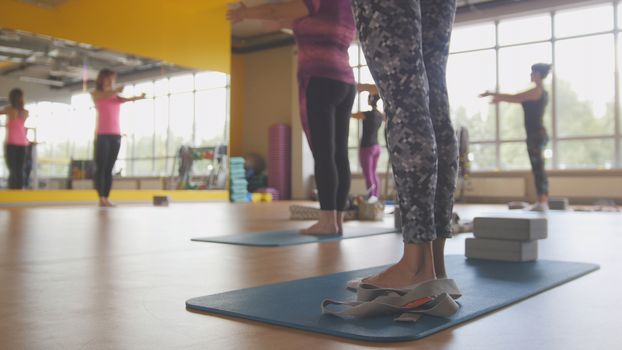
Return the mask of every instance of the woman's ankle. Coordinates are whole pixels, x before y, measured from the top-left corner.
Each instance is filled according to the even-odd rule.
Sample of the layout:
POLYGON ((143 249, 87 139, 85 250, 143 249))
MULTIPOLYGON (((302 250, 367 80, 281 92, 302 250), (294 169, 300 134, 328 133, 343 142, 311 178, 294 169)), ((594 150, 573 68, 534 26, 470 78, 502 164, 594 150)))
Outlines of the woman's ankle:
POLYGON ((419 275, 428 276, 431 278, 435 278, 434 260, 433 251, 431 242, 426 242, 415 244, 413 243, 405 244, 404 249, 404 254, 402 258, 398 263, 408 270, 412 275, 419 275))

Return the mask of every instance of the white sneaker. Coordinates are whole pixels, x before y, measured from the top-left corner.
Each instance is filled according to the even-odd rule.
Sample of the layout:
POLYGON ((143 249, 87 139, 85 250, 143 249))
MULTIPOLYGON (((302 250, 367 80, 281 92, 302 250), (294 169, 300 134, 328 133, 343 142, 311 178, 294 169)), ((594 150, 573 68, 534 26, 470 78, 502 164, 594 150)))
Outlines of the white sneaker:
POLYGON ((549 210, 549 207, 547 203, 541 203, 539 202, 535 204, 530 208, 530 211, 539 212, 545 212, 549 210))

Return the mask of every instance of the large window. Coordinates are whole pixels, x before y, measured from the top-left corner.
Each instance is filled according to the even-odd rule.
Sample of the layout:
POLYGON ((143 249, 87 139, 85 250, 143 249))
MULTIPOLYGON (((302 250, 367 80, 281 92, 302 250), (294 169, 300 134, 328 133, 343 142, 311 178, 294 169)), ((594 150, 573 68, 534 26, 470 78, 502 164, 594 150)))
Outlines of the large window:
MULTIPOLYGON (((173 161, 181 145, 200 146, 215 146, 227 143, 229 107, 229 80, 227 74, 212 72, 207 72, 162 78, 154 81, 145 81, 127 85, 122 94, 128 96, 145 93, 147 99, 123 104, 121 111, 122 147, 114 171, 124 176, 155 176, 170 175, 173 171, 173 161)), ((90 95, 86 92, 72 96, 70 104, 43 102, 26 105, 31 116, 26 125, 31 128, 30 139, 38 142, 39 177, 66 177, 68 173, 68 164, 71 159, 92 159, 96 115, 90 95)), ((1 167, 0 176, 6 177, 6 169, 1 167)), ((1 134, 4 138, 4 129, 1 134)))
POLYGON ((517 104, 490 105, 485 99, 478 99, 477 94, 486 90, 514 93, 530 89, 530 66, 537 62, 553 63, 553 72, 544 84, 550 99, 543 121, 551 139, 545 151, 548 168, 571 169, 583 168, 604 169, 621 166, 622 141, 620 133, 621 113, 616 108, 616 87, 620 87, 620 76, 616 76, 616 47, 618 51, 618 65, 622 65, 622 49, 618 40, 622 18, 621 4, 615 12, 613 1, 604 4, 551 12, 481 24, 455 27, 453 35, 447 75, 452 117, 456 126, 468 127, 470 135, 470 157, 473 170, 516 169, 529 169, 529 162, 524 141, 525 136, 522 107, 517 104))
MULTIPOLYGON (((544 115, 544 124, 551 139, 544 152, 548 168, 567 169, 587 168, 604 169, 622 166, 622 140, 621 136, 622 112, 616 105, 615 96, 622 95, 615 87, 622 88, 622 74, 615 76, 615 54, 617 48, 618 66, 622 68, 622 3, 615 10, 612 2, 573 9, 561 10, 473 25, 456 26, 452 35, 447 75, 452 117, 455 127, 468 127, 470 138, 470 157, 473 170, 507 170, 526 169, 530 166, 525 143, 524 115, 521 105, 504 103, 492 106, 487 99, 477 98, 485 90, 515 93, 530 89, 530 66, 540 62, 553 64, 553 71, 544 83, 550 100, 544 115)), ((373 82, 363 55, 357 44, 350 48, 350 59, 357 81, 365 83, 373 82)), ((362 123, 352 119, 349 140, 351 168, 359 172, 358 149, 362 123)), ((352 112, 367 110, 367 93, 359 93, 352 112)), ((379 170, 385 169, 388 158, 383 148, 379 170)))

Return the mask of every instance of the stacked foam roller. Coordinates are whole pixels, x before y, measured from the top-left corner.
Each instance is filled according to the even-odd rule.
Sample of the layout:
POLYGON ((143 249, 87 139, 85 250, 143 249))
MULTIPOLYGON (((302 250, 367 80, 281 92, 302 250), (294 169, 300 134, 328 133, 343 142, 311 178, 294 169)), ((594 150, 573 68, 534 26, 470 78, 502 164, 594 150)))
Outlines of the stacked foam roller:
POLYGON ((232 157, 230 160, 230 198, 231 202, 236 203, 244 203, 249 202, 248 189, 248 182, 246 179, 244 166, 245 162, 244 158, 240 157, 232 157))
POLYGON ((277 192, 278 198, 283 200, 291 198, 291 127, 285 124, 275 124, 269 128, 268 165, 268 187, 275 189, 277 192))
POLYGON ((516 262, 533 261, 538 259, 538 240, 547 238, 548 226, 547 218, 537 217, 476 217, 473 222, 473 230, 475 238, 470 238, 466 240, 466 257, 470 258, 492 260, 516 262))

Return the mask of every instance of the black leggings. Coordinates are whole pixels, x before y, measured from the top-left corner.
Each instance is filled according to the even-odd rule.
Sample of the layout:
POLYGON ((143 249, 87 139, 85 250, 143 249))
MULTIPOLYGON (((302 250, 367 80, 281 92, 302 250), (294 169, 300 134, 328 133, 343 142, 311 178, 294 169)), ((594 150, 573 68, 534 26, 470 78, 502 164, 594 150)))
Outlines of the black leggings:
POLYGON ((5 158, 6 164, 9 170, 9 174, 8 185, 9 189, 23 189, 25 186, 25 166, 26 154, 27 146, 21 146, 17 145, 5 144, 5 158))
POLYGON ((539 196, 548 195, 548 180, 545 169, 545 160, 543 154, 545 147, 548 142, 548 137, 538 137, 532 138, 528 137, 527 142, 527 148, 534 178, 537 193, 539 196))
POLYGON ((451 222, 457 170, 458 148, 453 127, 451 122, 446 82, 446 68, 455 10, 455 0, 352 0, 360 41, 372 75, 377 85, 384 104, 387 120, 388 147, 398 194, 398 199, 403 222, 403 237, 405 243, 420 243, 451 236, 451 222))
POLYGON ((348 146, 349 126, 356 90, 356 86, 330 79, 313 77, 309 82, 306 93, 307 99, 307 115, 313 155, 315 162, 315 178, 317 186, 321 210, 336 210, 341 211, 345 210, 348 196, 350 190, 351 176, 348 154, 348 146))
POLYGON ((112 186, 112 172, 120 149, 121 139, 121 135, 97 135, 95 143, 95 165, 96 165, 94 182, 95 188, 98 191, 99 197, 108 197, 112 186))

